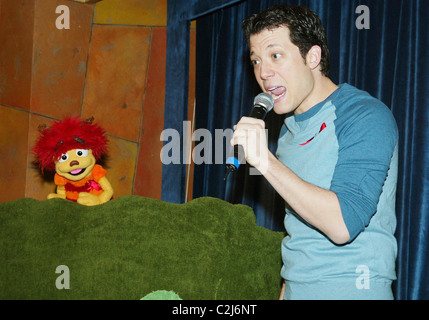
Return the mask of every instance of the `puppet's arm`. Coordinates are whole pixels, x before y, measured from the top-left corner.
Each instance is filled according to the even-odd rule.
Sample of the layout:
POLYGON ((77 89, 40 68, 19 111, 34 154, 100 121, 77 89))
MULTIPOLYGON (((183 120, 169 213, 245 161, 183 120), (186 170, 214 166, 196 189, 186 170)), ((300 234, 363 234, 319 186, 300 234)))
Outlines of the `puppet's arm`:
POLYGON ((66 199, 66 194, 65 187, 63 186, 57 186, 57 193, 52 193, 48 194, 47 199, 58 198, 66 199))
POLYGON ((112 187, 108 179, 104 176, 98 182, 104 191, 103 193, 99 195, 100 203, 104 203, 108 201, 112 198, 114 192, 112 187))
POLYGON ((77 202, 84 205, 96 205, 104 203, 108 201, 112 198, 113 194, 113 189, 110 183, 106 177, 104 175, 98 182, 98 183, 103 190, 103 192, 98 196, 95 195, 90 193, 84 192, 80 193, 77 202))

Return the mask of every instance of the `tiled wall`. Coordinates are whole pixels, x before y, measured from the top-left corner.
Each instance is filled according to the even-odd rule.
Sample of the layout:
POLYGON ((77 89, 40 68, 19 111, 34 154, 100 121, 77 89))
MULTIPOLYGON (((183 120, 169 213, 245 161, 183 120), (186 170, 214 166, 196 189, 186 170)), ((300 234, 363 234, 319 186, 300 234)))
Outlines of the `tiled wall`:
MULTIPOLYGON (((55 190, 52 175, 42 175, 33 164, 34 159, 30 151, 38 134, 37 127, 41 124, 49 124, 68 115, 78 115, 84 118, 92 117, 107 131, 110 144, 109 153, 105 165, 116 196, 133 194, 157 198, 161 198, 161 171, 160 152, 162 145, 160 134, 163 129, 167 24, 167 0, 104 0, 95 4, 86 4, 65 0, 0 0, 0 202, 8 201, 23 197, 29 197, 44 200, 47 194, 55 190), (66 5, 70 10, 70 29, 57 29, 55 23, 60 14, 55 12, 58 5, 66 5)), ((195 47, 195 30, 191 30, 191 44, 195 47)), ((194 77, 192 71, 190 82, 192 88, 194 77)))

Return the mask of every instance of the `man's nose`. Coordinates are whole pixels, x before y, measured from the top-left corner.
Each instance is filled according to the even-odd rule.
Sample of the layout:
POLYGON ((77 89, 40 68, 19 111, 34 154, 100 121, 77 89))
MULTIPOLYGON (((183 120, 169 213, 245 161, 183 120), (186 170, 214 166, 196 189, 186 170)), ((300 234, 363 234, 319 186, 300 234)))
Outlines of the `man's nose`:
POLYGON ((74 160, 70 162, 70 167, 77 165, 79 165, 79 162, 76 160, 74 160))
POLYGON ((274 74, 274 70, 270 64, 268 63, 261 63, 260 71, 261 71, 260 75, 263 80, 267 79, 273 76, 274 74))

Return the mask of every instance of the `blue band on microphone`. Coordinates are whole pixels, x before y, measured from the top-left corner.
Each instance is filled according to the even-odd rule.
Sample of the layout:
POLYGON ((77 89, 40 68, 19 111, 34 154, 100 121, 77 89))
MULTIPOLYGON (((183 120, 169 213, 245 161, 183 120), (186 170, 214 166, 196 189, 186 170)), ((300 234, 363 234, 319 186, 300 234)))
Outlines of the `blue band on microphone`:
POLYGON ((233 165, 238 169, 240 165, 240 161, 234 157, 230 157, 226 160, 226 164, 231 164, 233 165))

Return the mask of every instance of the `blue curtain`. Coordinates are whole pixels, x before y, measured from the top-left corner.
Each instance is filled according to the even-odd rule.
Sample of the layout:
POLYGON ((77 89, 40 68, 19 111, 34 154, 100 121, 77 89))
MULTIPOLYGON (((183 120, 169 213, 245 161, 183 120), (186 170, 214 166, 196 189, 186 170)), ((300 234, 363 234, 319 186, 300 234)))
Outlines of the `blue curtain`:
MULTIPOLYGON (((168 0, 167 7, 167 50, 166 65, 165 106, 164 129, 177 131, 184 141, 183 122, 187 120, 189 64, 190 26, 191 21, 215 11, 220 10, 225 7, 241 1, 242 0, 168 0)), ((168 163, 168 158, 172 156, 169 151, 162 154, 162 192, 161 196, 162 200, 175 203, 185 202, 186 186, 186 166, 184 159, 180 159, 179 163, 168 163)), ((173 138, 166 135, 166 137, 162 137, 165 145, 173 143, 173 138)), ((184 154, 185 150, 181 149, 184 143, 176 147, 180 148, 180 154, 184 154)))
MULTIPOLYGON (((248 115, 253 107, 253 99, 260 91, 254 78, 243 33, 241 29, 241 21, 250 13, 248 1, 240 4, 217 11, 213 14, 204 16, 197 20, 196 113, 196 128, 208 128, 214 135, 215 129, 232 129, 233 125, 237 123, 242 115, 248 115)), ((250 175, 248 166, 240 166, 239 170, 228 177, 224 183, 225 167, 224 163, 201 164, 194 167, 194 198, 202 196, 211 196, 223 199, 233 203, 240 203, 248 205, 254 209, 258 224, 273 230, 283 230, 284 205, 282 201, 262 176, 250 175)), ((271 149, 275 151, 276 143, 284 117, 271 112, 267 116, 266 120, 269 136, 269 142, 271 149)), ((229 141, 216 141, 212 145, 212 154, 215 154, 215 149, 219 150, 218 144, 223 142, 223 162, 231 149, 229 141)), ((261 1, 252 1, 257 5, 255 9, 259 12, 261 1)))
MULTIPOLYGON (((331 79, 337 83, 347 82, 371 93, 390 107, 397 121, 400 135, 400 162, 397 195, 397 225, 398 253, 397 266, 398 280, 394 283, 395 298, 400 299, 429 299, 429 250, 428 246, 429 214, 429 91, 429 30, 426 24, 429 17, 429 0, 336 0, 278 1, 266 0, 229 1, 214 1, 212 11, 208 1, 173 0, 176 9, 169 11, 169 40, 168 55, 174 43, 179 47, 180 37, 170 36, 171 21, 191 16, 182 10, 174 12, 181 2, 191 12, 190 6, 198 7, 203 2, 205 7, 197 17, 194 13, 193 18, 197 18, 197 46, 196 127, 210 130, 214 136, 215 129, 232 128, 242 115, 248 114, 252 107, 253 97, 259 92, 249 65, 248 51, 241 30, 241 21, 246 16, 278 3, 298 4, 307 5, 319 15, 326 28, 331 52, 331 79), (354 23, 360 14, 355 11, 359 5, 366 5, 370 12, 370 29, 358 29, 354 23)), ((261 176, 249 176, 247 166, 243 166, 224 183, 223 178, 225 172, 223 164, 202 164, 195 167, 194 184, 194 197, 213 196, 235 203, 245 203, 253 208, 259 225, 275 230, 281 230, 284 213, 281 200, 261 176)), ((166 95, 166 118, 170 111, 169 123, 180 122, 186 105, 177 98, 186 93, 176 95, 170 91, 168 100, 166 95)), ((269 131, 269 146, 275 151, 279 127, 284 118, 270 113, 266 120, 269 131)), ((167 58, 167 77, 172 83, 169 88, 179 91, 177 79, 168 70, 183 68, 183 62, 176 53, 167 58)), ((170 173, 163 180, 163 199, 182 199, 175 190, 168 187, 172 185, 170 173)), ((181 171, 169 166, 167 172, 181 171)))

